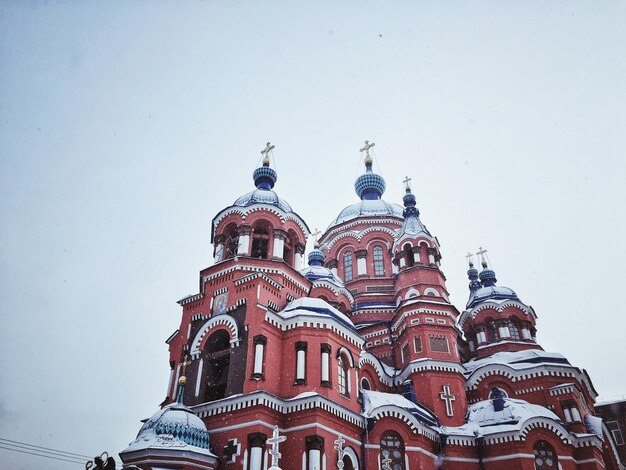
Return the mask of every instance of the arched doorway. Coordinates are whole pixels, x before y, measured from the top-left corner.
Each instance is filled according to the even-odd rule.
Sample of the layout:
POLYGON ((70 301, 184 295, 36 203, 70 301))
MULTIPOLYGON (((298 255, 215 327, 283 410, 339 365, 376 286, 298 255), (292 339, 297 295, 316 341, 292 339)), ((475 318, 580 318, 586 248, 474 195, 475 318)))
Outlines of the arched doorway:
POLYGON ((204 397, 205 401, 214 401, 225 397, 228 383, 230 360, 230 336, 228 332, 224 330, 218 330, 209 336, 205 344, 203 354, 204 363, 207 364, 205 379, 205 388, 204 397))

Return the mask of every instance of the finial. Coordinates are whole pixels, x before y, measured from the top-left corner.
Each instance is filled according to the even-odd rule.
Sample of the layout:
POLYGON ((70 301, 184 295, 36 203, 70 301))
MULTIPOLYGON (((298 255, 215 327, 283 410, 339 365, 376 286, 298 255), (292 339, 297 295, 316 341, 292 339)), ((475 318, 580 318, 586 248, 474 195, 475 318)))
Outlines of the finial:
POLYGON ((360 152, 365 152, 365 160, 364 160, 366 167, 371 168, 371 167, 373 160, 370 154, 369 150, 376 145, 374 144, 376 143, 371 143, 370 144, 368 140, 365 140, 365 144, 363 148, 360 149, 360 152))
POLYGON ((179 389, 177 399, 177 403, 183 404, 184 387, 186 383, 186 378, 185 374, 187 366, 192 363, 188 359, 186 354, 182 363, 181 364, 181 375, 178 381, 179 385, 179 389))
POLYGON ((473 259, 473 254, 469 252, 468 252, 466 256, 465 256, 468 260, 469 267, 473 267, 474 266, 473 259))
POLYGON ((481 265, 485 268, 487 267, 487 262, 485 256, 484 256, 487 251, 488 250, 481 248, 483 247, 479 247, 479 251, 475 254, 478 255, 480 257, 481 261, 481 265))
POLYGON ((267 439, 266 443, 271 446, 269 453, 271 457, 271 465, 268 470, 281 470, 279 466, 279 460, 281 459, 282 455, 279 449, 279 444, 283 442, 287 439, 286 436, 280 436, 278 426, 276 425, 273 430, 272 437, 267 439))
POLYGON ((263 158, 262 162, 263 166, 269 166, 270 163, 269 154, 275 147, 276 146, 269 143, 271 142, 267 142, 266 147, 260 152, 263 156, 263 158))
POLYGON ((313 235, 314 243, 314 248, 317 248, 319 244, 318 241, 318 237, 322 232, 317 228, 315 228, 314 232, 311 233, 312 237, 313 235))
POLYGON ((406 176, 405 175, 405 180, 404 178, 403 182, 405 185, 405 191, 406 193, 410 193, 411 192, 410 181, 413 179, 406 176))

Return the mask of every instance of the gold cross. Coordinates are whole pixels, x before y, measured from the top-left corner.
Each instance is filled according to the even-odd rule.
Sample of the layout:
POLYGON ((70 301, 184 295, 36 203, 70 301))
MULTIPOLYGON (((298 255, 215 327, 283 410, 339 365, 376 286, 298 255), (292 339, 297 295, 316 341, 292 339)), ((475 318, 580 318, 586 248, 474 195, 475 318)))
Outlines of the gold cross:
POLYGON ((370 144, 368 140, 365 140, 365 144, 363 148, 360 149, 360 152, 366 152, 365 163, 371 163, 372 161, 369 151, 374 145, 375 147, 375 143, 370 144))
POLYGON ((485 258, 484 254, 487 253, 487 250, 482 248, 483 247, 479 247, 479 251, 475 254, 479 256, 480 256, 482 264, 483 263, 485 263, 485 258))
POLYGON ((467 258, 469 263, 472 264, 473 264, 473 253, 472 255, 469 251, 465 257, 467 258))
POLYGON ((184 377, 187 366, 191 364, 191 362, 187 360, 188 358, 188 356, 186 355, 184 356, 184 360, 181 364, 182 368, 182 377, 183 375, 184 377))

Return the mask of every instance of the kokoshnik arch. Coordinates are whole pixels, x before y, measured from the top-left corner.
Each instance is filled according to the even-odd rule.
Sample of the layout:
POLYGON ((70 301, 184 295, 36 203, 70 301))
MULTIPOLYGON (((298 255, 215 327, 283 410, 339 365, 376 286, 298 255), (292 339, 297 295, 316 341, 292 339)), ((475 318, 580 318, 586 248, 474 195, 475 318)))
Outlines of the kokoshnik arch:
POLYGON ((255 188, 215 215, 211 229, 215 263, 200 272, 200 292, 181 299, 182 314, 180 326, 168 340, 171 376, 162 408, 144 424, 135 440, 120 454, 125 468, 266 470, 276 456, 266 443, 276 426, 286 438, 280 447, 280 466, 285 470, 368 469, 623 469, 611 434, 594 412, 596 392, 586 372, 570 364, 563 355, 544 351, 536 339, 536 312, 510 288, 499 286, 480 249, 480 272, 469 257, 469 299, 462 313, 449 302, 438 241, 423 223, 407 177, 402 206, 382 199, 386 181, 372 170, 371 142, 363 146, 365 172, 354 182, 359 201, 344 208, 321 235, 303 268, 306 241, 311 234, 306 222, 273 190, 278 175, 269 163, 274 146, 267 143, 261 165, 253 173, 255 188), (342 442, 341 452, 332 443, 342 442))

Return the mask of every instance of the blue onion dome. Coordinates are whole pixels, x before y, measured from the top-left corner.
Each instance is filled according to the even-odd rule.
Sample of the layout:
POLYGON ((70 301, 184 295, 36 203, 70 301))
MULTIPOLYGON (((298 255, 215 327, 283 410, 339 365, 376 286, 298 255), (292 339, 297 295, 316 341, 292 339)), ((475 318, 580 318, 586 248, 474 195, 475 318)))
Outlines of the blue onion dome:
POLYGON ((269 162, 267 166, 262 166, 254 170, 253 177, 255 185, 258 189, 265 190, 271 190, 274 186, 277 180, 277 174, 275 170, 269 167, 269 162))
POLYGON ((323 252, 316 247, 309 253, 308 258, 308 262, 309 266, 323 266, 323 264, 325 260, 325 256, 323 252))
POLYGON ((481 284, 479 280, 479 272, 474 266, 473 262, 470 259, 469 264, 469 268, 467 271, 468 279, 470 280, 469 287, 470 292, 474 293, 476 291, 481 288, 481 284))
POLYGON ((403 212, 405 219, 411 216, 419 217, 420 213, 416 206, 416 199, 414 195, 411 191, 411 189, 408 183, 408 177, 405 181, 406 186, 405 193, 403 197, 403 202, 405 208, 403 212))
POLYGON ((482 265, 483 268, 479 275, 481 283, 485 287, 490 287, 495 285, 497 281, 495 272, 492 269, 488 268, 487 263, 483 260, 482 265))
POLYGON ((360 198, 362 200, 375 200, 380 199, 385 191, 386 185, 384 177, 372 172, 372 163, 366 164, 366 172, 357 178, 354 185, 356 193, 360 198))

